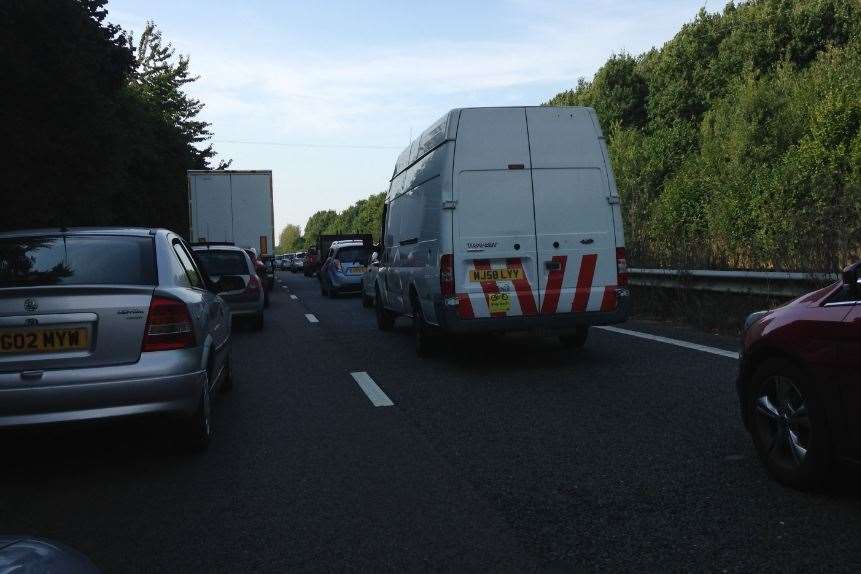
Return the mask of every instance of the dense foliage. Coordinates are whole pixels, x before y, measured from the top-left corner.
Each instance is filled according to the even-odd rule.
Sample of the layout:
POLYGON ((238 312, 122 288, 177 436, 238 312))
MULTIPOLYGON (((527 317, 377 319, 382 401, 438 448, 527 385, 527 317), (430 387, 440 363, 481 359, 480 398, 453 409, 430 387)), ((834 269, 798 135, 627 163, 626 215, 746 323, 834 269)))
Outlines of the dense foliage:
POLYGON ((276 254, 290 253, 299 251, 305 246, 301 234, 301 230, 300 226, 293 224, 287 224, 281 231, 279 235, 278 244, 276 248, 276 254))
POLYGON ((316 212, 309 219, 305 227, 304 239, 306 247, 316 244, 316 239, 319 234, 358 233, 369 233, 373 235, 375 242, 379 241, 382 214, 385 198, 385 193, 379 193, 359 201, 340 212, 329 210, 316 212))
POLYGON ((589 105, 595 107, 605 130, 623 206, 629 256, 635 265, 833 270, 861 256, 861 6, 857 0, 756 0, 728 5, 720 15, 703 11, 664 46, 636 57, 625 54, 613 55, 589 82, 581 79, 575 90, 558 94, 547 103, 555 105, 589 105))
POLYGON ((0 93, 0 139, 6 143, 4 161, 9 167, 0 179, 0 229, 46 226, 99 225, 134 225, 167 227, 184 234, 188 228, 186 169, 204 169, 213 155, 212 148, 198 146, 210 137, 205 123, 195 119, 203 105, 185 94, 182 88, 191 81, 187 57, 174 58, 173 48, 162 41, 160 33, 150 23, 138 39, 106 21, 105 0, 4 0, 0 5, 0 74, 4 85, 0 93))

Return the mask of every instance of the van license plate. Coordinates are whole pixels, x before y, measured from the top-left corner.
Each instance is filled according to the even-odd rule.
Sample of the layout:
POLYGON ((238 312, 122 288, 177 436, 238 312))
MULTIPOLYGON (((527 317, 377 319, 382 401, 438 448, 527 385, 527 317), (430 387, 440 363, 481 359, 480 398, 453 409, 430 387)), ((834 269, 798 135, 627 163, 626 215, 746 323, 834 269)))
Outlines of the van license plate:
POLYGON ((89 348, 89 332, 87 328, 69 328, 67 329, 8 329, 0 330, 0 353, 11 354, 46 353, 76 350, 84 350, 89 348))
POLYGON ((511 307, 510 295, 506 293, 490 293, 488 296, 488 305, 490 313, 508 312, 511 307))
POLYGON ((514 268, 504 268, 502 269, 475 269, 469 271, 469 280, 472 282, 499 281, 510 281, 519 280, 523 278, 522 270, 514 268))

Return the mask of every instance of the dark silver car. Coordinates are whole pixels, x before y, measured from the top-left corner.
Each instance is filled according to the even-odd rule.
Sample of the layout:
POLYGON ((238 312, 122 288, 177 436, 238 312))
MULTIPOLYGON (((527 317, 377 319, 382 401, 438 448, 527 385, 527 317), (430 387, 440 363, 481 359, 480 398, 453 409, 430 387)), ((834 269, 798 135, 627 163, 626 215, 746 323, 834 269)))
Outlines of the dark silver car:
POLYGON ((171 231, 142 229, 67 229, 0 233, 0 428, 168 412, 181 418, 186 437, 194 447, 205 447, 211 438, 210 397, 215 389, 232 387, 229 309, 216 291, 235 288, 241 279, 225 277, 216 285, 203 275, 183 240, 171 231))
POLYGON ((246 250, 238 247, 227 245, 194 245, 193 249, 195 256, 212 281, 220 281, 221 277, 228 276, 238 277, 242 280, 241 284, 237 283, 236 288, 228 291, 222 291, 221 296, 229 305, 231 316, 235 318, 245 318, 250 319, 255 330, 262 330, 264 323, 265 291, 262 278, 258 276, 253 263, 246 250))

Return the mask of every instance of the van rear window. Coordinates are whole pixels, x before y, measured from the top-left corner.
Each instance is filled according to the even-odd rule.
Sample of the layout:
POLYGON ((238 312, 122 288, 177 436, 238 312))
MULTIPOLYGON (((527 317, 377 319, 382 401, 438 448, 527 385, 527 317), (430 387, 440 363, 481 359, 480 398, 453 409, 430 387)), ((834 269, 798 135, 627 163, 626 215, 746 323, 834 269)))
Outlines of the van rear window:
POLYGON ((0 238, 0 288, 63 285, 155 285, 155 271, 153 239, 148 237, 110 236, 47 236, 39 237, 0 238))

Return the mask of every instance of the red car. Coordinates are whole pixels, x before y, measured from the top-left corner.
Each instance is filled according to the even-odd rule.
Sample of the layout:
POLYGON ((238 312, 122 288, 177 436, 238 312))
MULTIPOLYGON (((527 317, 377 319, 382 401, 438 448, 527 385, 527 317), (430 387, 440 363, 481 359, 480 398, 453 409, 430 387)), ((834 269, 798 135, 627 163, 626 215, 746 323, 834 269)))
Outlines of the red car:
POLYGON ((821 487, 835 461, 861 461, 861 285, 859 279, 860 262, 844 270, 842 281, 804 296, 774 310, 754 313, 746 321, 737 387, 742 407, 743 419, 761 459, 771 474, 784 484, 803 489, 821 487))
POLYGON ((320 264, 318 252, 317 254, 317 248, 311 247, 308 251, 303 262, 303 274, 307 277, 313 277, 317 272, 320 264))

